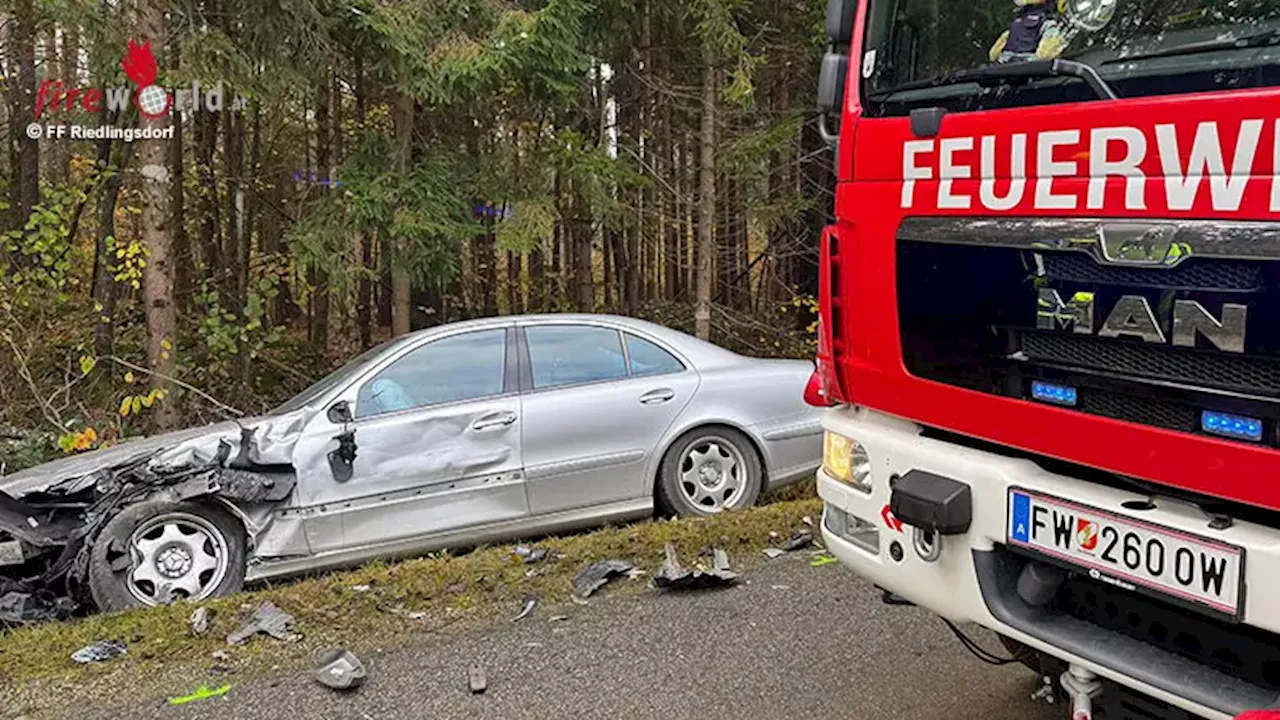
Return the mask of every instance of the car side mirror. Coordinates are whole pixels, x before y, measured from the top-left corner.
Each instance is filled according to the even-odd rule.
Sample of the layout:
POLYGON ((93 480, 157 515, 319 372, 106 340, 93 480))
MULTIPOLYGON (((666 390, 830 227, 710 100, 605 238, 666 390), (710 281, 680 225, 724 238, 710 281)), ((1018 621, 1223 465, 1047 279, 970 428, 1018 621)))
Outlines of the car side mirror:
POLYGON ((329 421, 335 424, 344 425, 353 421, 353 417, 349 401, 344 400, 336 402, 329 407, 326 414, 329 421))

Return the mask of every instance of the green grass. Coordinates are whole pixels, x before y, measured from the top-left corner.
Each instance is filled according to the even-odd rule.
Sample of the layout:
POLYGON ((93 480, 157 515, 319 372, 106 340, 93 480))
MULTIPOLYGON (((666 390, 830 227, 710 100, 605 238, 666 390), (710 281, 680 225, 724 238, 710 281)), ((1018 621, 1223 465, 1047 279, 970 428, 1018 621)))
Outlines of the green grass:
POLYGON ((771 531, 783 538, 803 526, 802 517, 819 518, 821 505, 803 485, 786 493, 800 498, 702 519, 658 520, 536 542, 557 557, 534 565, 523 565, 512 551, 514 544, 483 548, 458 556, 443 554, 390 564, 376 563, 348 572, 335 573, 200 603, 213 612, 208 634, 197 638, 188 629, 188 617, 196 605, 190 603, 95 616, 72 622, 48 624, 0 633, 0 706, 36 712, 96 695, 101 696, 128 686, 135 697, 172 691, 175 683, 222 682, 208 675, 213 652, 225 651, 238 672, 231 680, 258 672, 308 668, 322 649, 342 644, 357 652, 391 647, 456 622, 467 622, 500 613, 517 614, 523 596, 537 593, 545 604, 569 600, 572 579, 587 563, 610 558, 626 559, 652 574, 662 561, 664 544, 672 541, 686 558, 713 546, 727 549, 736 566, 771 543, 771 531), (225 636, 237 627, 244 608, 269 599, 294 616, 303 641, 291 644, 259 636, 240 648, 226 645, 225 636), (129 646, 127 654, 109 662, 80 667, 69 659, 72 651, 103 638, 121 640, 129 646), (366 593, 351 589, 357 585, 371 585, 366 593), (410 612, 427 614, 419 620, 407 617, 410 612), (529 569, 539 570, 534 577, 525 576, 529 569))

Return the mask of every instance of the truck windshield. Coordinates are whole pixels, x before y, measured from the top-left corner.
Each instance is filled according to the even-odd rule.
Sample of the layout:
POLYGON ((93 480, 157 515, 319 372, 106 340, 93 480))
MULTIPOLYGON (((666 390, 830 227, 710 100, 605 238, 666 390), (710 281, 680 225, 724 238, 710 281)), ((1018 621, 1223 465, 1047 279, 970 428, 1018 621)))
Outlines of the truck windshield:
POLYGON ((1061 77, 971 80, 964 72, 994 63, 1016 63, 1059 58, 1089 64, 1122 97, 1247 88, 1280 84, 1280 0, 913 0, 872 0, 862 66, 864 103, 870 115, 901 115, 916 107, 938 106, 953 110, 971 110, 1096 99, 1097 95, 1078 79, 1061 77))

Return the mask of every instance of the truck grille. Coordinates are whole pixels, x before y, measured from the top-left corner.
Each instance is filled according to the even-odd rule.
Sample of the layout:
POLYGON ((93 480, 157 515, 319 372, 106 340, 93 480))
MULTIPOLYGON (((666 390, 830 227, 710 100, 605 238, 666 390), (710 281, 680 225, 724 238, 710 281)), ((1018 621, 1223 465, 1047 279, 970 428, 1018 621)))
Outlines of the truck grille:
POLYGON ((1155 426, 1167 429, 1188 432, 1197 432, 1199 425, 1199 417, 1195 409, 1188 405, 1093 389, 1087 389, 1080 392, 1080 411, 1124 421, 1155 426))
MULTIPOLYGON (((1275 260, 1192 256, 1173 267, 1135 267, 1100 262, 1096 251, 1026 242, 1017 233, 1007 232, 984 245, 983 232, 1001 233, 999 222, 929 219, 922 232, 904 230, 897 241, 897 296, 904 365, 915 376, 987 393, 1031 401, 1031 383, 1037 379, 1078 388, 1076 411, 1187 433, 1200 433, 1202 412, 1209 410, 1263 419, 1263 444, 1280 447, 1280 267, 1280 241, 1256 244, 1250 251, 1255 256, 1275 244, 1275 260), (1172 316, 1176 301, 1193 301, 1215 318, 1222 318, 1224 303, 1247 307, 1244 353, 1222 351, 1200 333, 1193 348, 1129 337, 1099 337, 1096 333, 1121 298, 1138 296, 1146 303, 1166 340, 1173 339, 1172 316), (1049 330, 1037 327, 1038 296, 1041 289, 1054 289, 1062 299, 1090 292, 1094 300, 1093 333, 1076 332, 1074 327, 1049 330), (953 225, 959 228, 952 239, 947 232, 953 225)), ((1223 237, 1240 230, 1223 223, 1223 237)))
POLYGON ((1101 265, 1087 255, 1080 253, 1053 253, 1042 256, 1046 276, 1063 281, 1123 286, 1152 287, 1185 290, 1206 290, 1224 292, 1260 292, 1265 289, 1262 268, 1257 262, 1193 258, 1173 269, 1159 270, 1101 265))
POLYGON ((1027 331, 1019 334, 1021 349, 1031 361, 1064 366, 1102 370, 1134 376, 1247 393, 1280 395, 1280 362, 1267 358, 1234 355, 1062 333, 1027 331))

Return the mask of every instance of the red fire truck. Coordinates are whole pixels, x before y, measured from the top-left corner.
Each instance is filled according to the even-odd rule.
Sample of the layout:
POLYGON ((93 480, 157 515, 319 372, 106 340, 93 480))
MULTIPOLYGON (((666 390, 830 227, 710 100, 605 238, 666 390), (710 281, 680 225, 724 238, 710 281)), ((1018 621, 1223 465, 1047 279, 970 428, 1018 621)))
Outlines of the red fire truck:
POLYGON ((810 401, 829 405, 820 493, 825 503, 823 532, 833 554, 884 591, 886 600, 922 606, 953 622, 991 629, 1004 643, 999 653, 965 640, 987 662, 1020 661, 1041 673, 1041 698, 1064 703, 1075 718, 1228 718, 1280 706, 1280 1, 1263 0, 831 0, 819 94, 824 134, 837 150, 836 221, 822 237, 819 354, 810 401))

